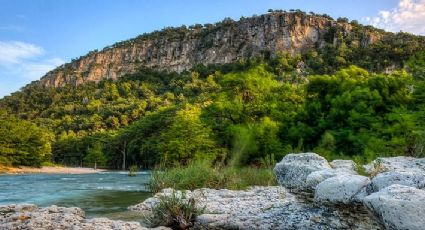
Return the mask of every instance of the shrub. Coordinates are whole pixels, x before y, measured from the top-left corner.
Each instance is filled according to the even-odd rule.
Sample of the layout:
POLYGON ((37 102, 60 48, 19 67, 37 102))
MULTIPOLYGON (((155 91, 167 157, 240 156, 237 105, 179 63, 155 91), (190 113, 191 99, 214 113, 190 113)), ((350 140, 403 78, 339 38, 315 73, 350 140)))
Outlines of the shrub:
POLYGON ((173 188, 179 190, 192 190, 200 188, 208 188, 221 189, 225 188, 230 189, 244 189, 249 186, 267 186, 276 185, 276 180, 273 171, 269 168, 261 168, 247 167, 243 168, 229 167, 212 167, 208 162, 194 162, 196 163, 191 163, 184 167, 178 166, 170 169, 154 171, 149 182, 149 187, 152 192, 157 192, 165 188, 173 188))
POLYGON ((137 172, 139 169, 139 167, 135 165, 133 165, 129 167, 129 172, 128 176, 133 176, 131 177, 136 176, 137 176, 137 172))
POLYGON ((222 180, 219 174, 216 169, 212 168, 207 162, 197 162, 195 163, 191 163, 184 167, 182 166, 177 166, 173 168, 164 170, 164 171, 159 170, 153 172, 149 185, 151 191, 156 192, 160 191, 162 189, 171 187, 172 188, 180 190, 185 190, 183 189, 192 190, 198 188, 206 187, 211 188, 215 188, 219 187, 222 180))
POLYGON ((185 192, 177 192, 173 191, 172 195, 164 195, 159 197, 159 204, 153 207, 152 212, 152 216, 148 218, 149 222, 154 226, 161 226, 159 225, 170 227, 173 229, 187 229, 192 226, 194 221, 196 217, 204 212, 203 208, 201 209, 196 206, 196 201, 194 197, 187 198, 185 192))

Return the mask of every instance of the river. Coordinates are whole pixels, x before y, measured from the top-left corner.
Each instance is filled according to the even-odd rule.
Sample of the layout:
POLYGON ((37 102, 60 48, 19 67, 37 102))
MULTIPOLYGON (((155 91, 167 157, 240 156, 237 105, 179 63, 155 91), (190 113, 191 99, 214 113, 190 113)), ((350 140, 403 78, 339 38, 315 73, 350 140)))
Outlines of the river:
POLYGON ((136 220, 138 217, 126 212, 126 208, 131 205, 139 203, 151 195, 147 190, 146 185, 150 176, 150 172, 140 172, 134 177, 129 177, 127 172, 103 172, 92 174, 32 174, 10 175, 0 175, 0 204, 15 204, 30 203, 35 204, 41 207, 52 205, 68 207, 79 207, 86 211, 86 217, 107 217, 112 219, 129 220, 136 220))

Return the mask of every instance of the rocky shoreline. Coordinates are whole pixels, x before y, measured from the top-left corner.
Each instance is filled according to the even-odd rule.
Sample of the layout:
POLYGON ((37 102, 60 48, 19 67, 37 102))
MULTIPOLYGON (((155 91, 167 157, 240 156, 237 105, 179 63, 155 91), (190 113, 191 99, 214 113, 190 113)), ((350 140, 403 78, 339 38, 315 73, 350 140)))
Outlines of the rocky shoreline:
POLYGON ((88 219, 85 217, 85 213, 82 209, 75 207, 68 208, 62 207, 58 207, 54 205, 48 207, 40 208, 35 205, 29 204, 24 205, 8 205, 0 206, 0 230, 23 229, 54 230, 59 229, 86 230, 148 230, 150 229, 155 230, 166 230, 170 229, 165 227, 151 228, 146 228, 142 226, 137 222, 129 222, 112 220, 105 218, 96 218, 88 219))
MULTIPOLYGON (((197 229, 383 229, 424 229, 425 223, 425 158, 420 159, 408 157, 379 158, 364 167, 367 176, 359 175, 355 163, 348 160, 336 160, 328 163, 323 157, 313 153, 288 154, 274 169, 280 186, 264 187, 252 187, 246 190, 234 191, 225 189, 217 190, 205 188, 192 191, 176 191, 172 189, 165 189, 142 203, 129 207, 129 210, 148 215, 159 202, 161 196, 184 195, 184 199, 195 198, 197 206, 204 209, 204 213, 197 217, 192 228, 197 229)), ((86 219, 82 210, 78 208, 65 208, 53 206, 38 209, 35 205, 0 206, 0 229, 148 229, 135 222, 116 221, 103 218, 86 219)), ((168 229, 161 226, 159 229, 168 229)))

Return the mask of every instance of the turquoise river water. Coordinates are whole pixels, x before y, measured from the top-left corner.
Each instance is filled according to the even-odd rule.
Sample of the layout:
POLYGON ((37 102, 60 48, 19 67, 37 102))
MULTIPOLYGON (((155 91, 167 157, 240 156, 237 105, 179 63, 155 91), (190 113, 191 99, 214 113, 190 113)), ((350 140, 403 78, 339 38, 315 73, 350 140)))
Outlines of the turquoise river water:
POLYGON ((135 220, 139 217, 134 216, 125 211, 128 206, 139 203, 151 195, 146 188, 146 184, 150 176, 150 172, 139 172, 137 176, 133 177, 129 177, 127 172, 104 172, 93 174, 33 174, 11 175, 0 175, 0 204, 13 204, 30 203, 35 204, 41 207, 52 205, 71 207, 79 207, 83 209, 88 217, 96 217, 101 216, 113 219, 130 220, 135 220))

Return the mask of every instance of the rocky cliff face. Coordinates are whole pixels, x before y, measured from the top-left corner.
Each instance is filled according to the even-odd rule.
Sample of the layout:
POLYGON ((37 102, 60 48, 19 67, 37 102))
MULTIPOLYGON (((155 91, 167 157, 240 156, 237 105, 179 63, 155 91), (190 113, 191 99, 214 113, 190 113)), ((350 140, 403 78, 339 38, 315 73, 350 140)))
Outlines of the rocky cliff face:
MULTIPOLYGON (((85 56, 62 66, 46 74, 39 82, 43 86, 52 87, 58 87, 68 84, 76 85, 92 81, 97 82, 103 79, 116 79, 128 73, 132 73, 142 66, 159 70, 179 72, 188 69, 197 64, 220 64, 233 62, 240 59, 254 57, 266 52, 273 54, 280 52, 299 53, 305 50, 320 47, 325 44, 325 36, 329 29, 336 26, 342 27, 343 36, 349 35, 353 29, 349 23, 339 23, 324 17, 293 13, 274 13, 242 19, 238 22, 227 20, 213 25, 195 26, 188 29, 184 28, 165 29, 161 31, 148 34, 106 48, 99 52, 91 52, 85 56)), ((376 37, 369 33, 356 42, 360 45, 366 45, 374 41, 376 37)))

